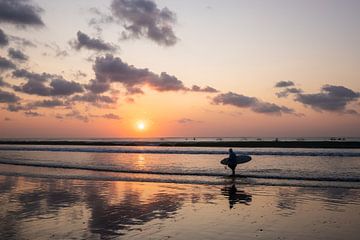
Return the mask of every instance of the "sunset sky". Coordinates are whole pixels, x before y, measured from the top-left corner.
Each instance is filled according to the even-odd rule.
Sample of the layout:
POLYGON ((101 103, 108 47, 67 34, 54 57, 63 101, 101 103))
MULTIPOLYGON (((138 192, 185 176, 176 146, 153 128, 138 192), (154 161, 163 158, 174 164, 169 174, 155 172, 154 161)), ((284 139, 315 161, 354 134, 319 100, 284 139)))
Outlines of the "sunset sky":
POLYGON ((52 1, 46 0, 0 0, 0 137, 139 137, 200 136, 207 137, 309 137, 328 136, 359 137, 360 132, 360 1, 356 0, 261 0, 197 0, 75 0, 52 1))

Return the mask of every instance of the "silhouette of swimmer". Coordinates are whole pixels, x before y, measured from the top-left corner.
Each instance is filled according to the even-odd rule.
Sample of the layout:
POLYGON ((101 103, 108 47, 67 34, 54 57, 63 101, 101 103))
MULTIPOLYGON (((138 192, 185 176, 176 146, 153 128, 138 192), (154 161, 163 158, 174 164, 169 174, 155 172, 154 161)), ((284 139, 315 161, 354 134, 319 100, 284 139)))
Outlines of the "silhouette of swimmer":
POLYGON ((235 176, 235 171, 237 164, 236 154, 235 154, 231 148, 229 150, 229 158, 227 166, 232 170, 232 176, 235 176))
POLYGON ((243 191, 238 191, 234 182, 231 186, 225 186, 221 191, 224 196, 228 196, 229 204, 229 208, 232 209, 236 203, 240 203, 242 204, 249 205, 252 200, 252 196, 243 191))

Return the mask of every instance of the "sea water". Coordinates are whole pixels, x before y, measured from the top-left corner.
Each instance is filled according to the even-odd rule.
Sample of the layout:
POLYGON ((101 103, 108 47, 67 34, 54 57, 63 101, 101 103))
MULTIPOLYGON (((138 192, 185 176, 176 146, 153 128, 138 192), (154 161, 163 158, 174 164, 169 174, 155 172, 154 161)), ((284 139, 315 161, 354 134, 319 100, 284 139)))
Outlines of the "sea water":
MULTIPOLYGON (((0 145, 0 174, 7 175, 85 179, 160 182, 203 184, 223 184, 230 180, 229 175, 231 171, 218 162, 227 156, 228 148, 220 147, 173 147, 151 146, 107 146, 43 145, 0 145)), ((235 181, 253 184, 273 185, 322 186, 360 188, 360 149, 315 149, 271 148, 235 148, 234 151, 238 154, 252 155, 253 160, 245 164, 238 165, 236 171, 237 175, 235 181)))

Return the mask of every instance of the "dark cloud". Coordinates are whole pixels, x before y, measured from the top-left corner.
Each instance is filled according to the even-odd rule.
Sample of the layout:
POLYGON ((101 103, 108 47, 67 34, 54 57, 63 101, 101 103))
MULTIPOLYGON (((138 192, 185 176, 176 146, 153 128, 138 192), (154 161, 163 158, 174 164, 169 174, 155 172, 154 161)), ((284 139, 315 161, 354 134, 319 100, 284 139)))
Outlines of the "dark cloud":
POLYGON ((290 94, 295 94, 302 93, 302 90, 298 88, 285 88, 283 91, 276 93, 277 97, 282 98, 282 97, 286 97, 290 94))
POLYGON ((0 56, 0 71, 3 70, 15 69, 16 67, 16 65, 14 63, 7 59, 0 56))
POLYGON ((7 35, 4 33, 2 29, 0 29, 0 47, 3 46, 7 46, 9 44, 9 40, 7 35))
POLYGON ((202 88, 196 85, 193 85, 191 89, 191 91, 196 92, 202 92, 213 93, 220 92, 216 89, 208 86, 204 88, 202 88))
POLYGON ((213 102, 216 104, 231 105, 242 108, 248 108, 255 112, 259 113, 268 114, 281 115, 282 113, 289 114, 295 114, 294 110, 286 107, 284 106, 279 106, 273 103, 264 102, 254 97, 250 97, 243 95, 231 92, 227 92, 229 93, 224 93, 217 95, 214 99, 213 97, 213 102))
POLYGON ((20 78, 24 78, 30 81, 44 82, 54 77, 58 77, 57 75, 47 74, 49 73, 44 73, 44 72, 40 74, 32 72, 30 72, 24 69, 19 69, 12 72, 13 77, 20 78))
POLYGON ((18 97, 13 93, 5 91, 2 91, 0 88, 0 103, 14 103, 19 101, 21 99, 18 97))
POLYGON ((52 88, 50 91, 50 95, 55 96, 69 96, 75 93, 80 93, 84 91, 83 87, 78 83, 73 81, 68 81, 64 79, 55 79, 51 81, 50 85, 52 88))
POLYGON ((92 79, 89 84, 86 85, 85 88, 92 92, 96 94, 105 92, 109 90, 110 90, 110 82, 108 81, 100 81, 92 79))
POLYGON ((19 85, 21 86, 13 86, 13 89, 16 91, 34 95, 43 96, 50 96, 51 90, 51 89, 42 82, 34 80, 29 80, 24 84, 19 85))
POLYGON ((13 59, 16 60, 23 61, 27 61, 29 59, 27 55, 25 55, 22 51, 14 49, 15 48, 10 48, 8 51, 8 56, 13 59))
POLYGON ((290 81, 280 81, 276 83, 275 86, 276 88, 280 88, 293 86, 295 85, 294 82, 290 81))
POLYGON ((28 117, 39 117, 44 115, 37 112, 31 111, 27 111, 23 113, 28 117))
POLYGON ((45 26, 40 16, 40 14, 43 10, 39 7, 33 4, 28 0, 0 0, 0 22, 10 23, 19 26, 23 27, 30 26, 45 26))
POLYGON ((46 108, 51 108, 58 107, 69 106, 69 104, 68 103, 63 101, 59 99, 47 99, 40 101, 36 101, 32 103, 28 104, 33 108, 39 108, 37 107, 46 108))
POLYGON ((117 115, 112 113, 107 113, 109 114, 97 115, 91 115, 91 117, 98 118, 104 118, 114 120, 121 120, 121 117, 117 115))
POLYGON ((5 116, 4 121, 11 121, 11 119, 7 117, 6 118, 5 116))
POLYGON ((7 110, 11 112, 28 111, 28 112, 39 108, 46 108, 65 107, 69 107, 69 103, 58 99, 44 99, 46 100, 36 101, 32 102, 25 105, 23 105, 19 103, 12 104, 8 104, 7 110))
POLYGON ((18 103, 14 104, 9 104, 7 108, 8 111, 13 112, 17 112, 19 111, 30 110, 26 107, 25 107, 18 103))
POLYGON ((120 58, 114 57, 109 54, 104 57, 97 57, 93 68, 96 76, 95 80, 91 81, 87 88, 96 93, 100 93, 105 91, 109 89, 111 83, 115 82, 122 83, 126 88, 130 94, 137 93, 142 93, 142 91, 139 87, 146 85, 158 91, 171 91, 188 90, 183 84, 183 83, 174 76, 172 76, 164 72, 159 75, 153 73, 147 69, 140 69, 128 64, 123 62, 120 58))
POLYGON ((326 111, 330 111, 346 113, 346 106, 350 103, 359 99, 360 97, 360 93, 354 91, 348 88, 341 86, 328 85, 324 85, 321 89, 321 93, 310 94, 306 94, 300 93, 296 95, 295 100, 302 103, 306 106, 309 106, 316 110, 320 111, 324 110, 326 111))
POLYGON ((99 39, 91 38, 87 35, 86 34, 81 32, 82 31, 78 31, 77 34, 77 40, 71 41, 70 44, 72 47, 78 50, 79 50, 82 48, 84 48, 97 51, 105 51, 112 52, 116 51, 116 47, 115 47, 108 43, 105 43, 103 40, 99 39))
POLYGON ((84 91, 82 85, 76 82, 63 79, 62 76, 45 73, 40 74, 36 73, 30 72, 24 69, 16 70, 13 72, 13 76, 19 78, 23 78, 28 79, 26 83, 19 86, 13 86, 14 90, 21 92, 42 96, 69 96, 76 93, 80 93, 84 91), (49 86, 46 82, 50 81, 49 86))
MULTIPOLYGON (((80 112, 76 110, 72 110, 72 111, 64 115, 63 118, 74 118, 78 120, 85 121, 83 122, 87 122, 89 121, 89 117, 81 114, 80 112)), ((56 116, 60 116, 62 115, 58 115, 56 116)))
POLYGON ((125 30, 123 33, 123 38, 135 38, 146 37, 161 45, 170 46, 176 44, 177 40, 178 40, 173 31, 173 26, 176 22, 176 15, 166 7, 161 9, 151 0, 112 0, 111 9, 114 17, 124 26, 125 30))
POLYGON ((103 104, 113 104, 117 102, 117 99, 113 97, 105 96, 107 95, 102 95, 91 93, 86 93, 82 95, 76 95, 72 97, 73 102, 74 101, 87 102, 97 106, 99 106, 103 104))

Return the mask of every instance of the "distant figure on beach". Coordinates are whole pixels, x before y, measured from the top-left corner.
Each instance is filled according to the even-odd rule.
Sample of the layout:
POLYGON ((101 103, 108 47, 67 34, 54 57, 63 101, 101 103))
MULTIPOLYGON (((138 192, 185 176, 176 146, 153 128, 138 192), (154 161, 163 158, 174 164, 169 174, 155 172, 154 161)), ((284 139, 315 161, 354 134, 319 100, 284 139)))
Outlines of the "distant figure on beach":
POLYGON ((236 155, 230 147, 229 151, 229 155, 228 166, 232 171, 232 176, 235 176, 235 169, 237 165, 237 162, 236 155))

